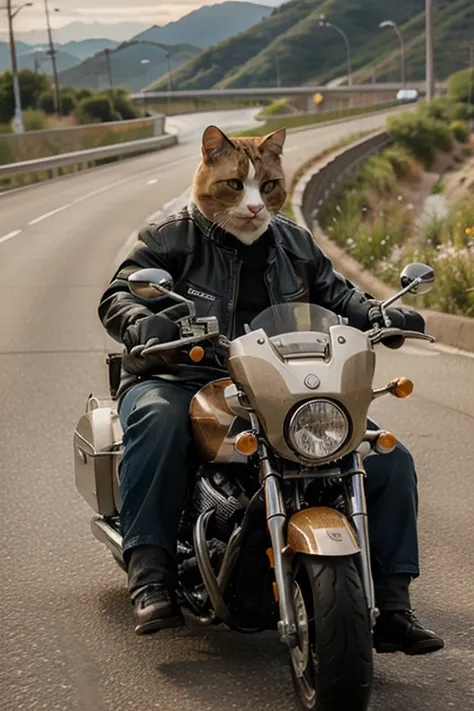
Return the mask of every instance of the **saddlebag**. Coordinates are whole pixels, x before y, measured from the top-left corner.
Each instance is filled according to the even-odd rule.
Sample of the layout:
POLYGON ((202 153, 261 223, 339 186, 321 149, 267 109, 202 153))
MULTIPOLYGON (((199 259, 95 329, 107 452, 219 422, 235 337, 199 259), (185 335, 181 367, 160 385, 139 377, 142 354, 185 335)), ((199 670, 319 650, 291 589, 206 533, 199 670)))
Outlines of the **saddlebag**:
POLYGON ((100 401, 95 397, 91 395, 87 403, 86 412, 78 422, 74 435, 74 464, 76 488, 95 512, 104 516, 112 516, 117 514, 120 507, 118 481, 118 466, 122 451, 122 431, 119 419, 113 401, 100 401))

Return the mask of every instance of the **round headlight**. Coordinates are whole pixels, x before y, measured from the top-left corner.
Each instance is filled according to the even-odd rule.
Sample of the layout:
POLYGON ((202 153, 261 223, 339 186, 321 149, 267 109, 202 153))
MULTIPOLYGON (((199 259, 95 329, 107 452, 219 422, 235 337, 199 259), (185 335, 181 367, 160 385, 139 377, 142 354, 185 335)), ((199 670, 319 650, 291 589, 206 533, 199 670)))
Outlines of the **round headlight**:
POLYGON ((288 437, 290 445, 299 455, 306 459, 323 459, 336 453, 343 445, 349 434, 349 424, 347 416, 341 408, 334 403, 326 400, 321 399, 308 401, 300 406, 291 417, 288 428, 288 437))

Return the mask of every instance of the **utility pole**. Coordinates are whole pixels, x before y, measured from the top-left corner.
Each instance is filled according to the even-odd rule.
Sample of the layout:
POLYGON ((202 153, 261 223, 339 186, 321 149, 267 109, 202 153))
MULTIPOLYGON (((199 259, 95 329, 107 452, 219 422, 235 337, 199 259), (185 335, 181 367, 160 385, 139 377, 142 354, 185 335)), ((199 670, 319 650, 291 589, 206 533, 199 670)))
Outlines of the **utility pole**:
POLYGON ((61 97, 59 89, 59 85, 56 61, 56 53, 53 42, 48 4, 48 0, 44 0, 49 46, 49 52, 51 59, 53 71, 54 85, 54 104, 55 112, 60 115, 62 114, 61 97))
POLYGON ((469 46, 469 63, 468 86, 468 100, 469 118, 471 121, 470 112, 472 103, 473 85, 474 61, 474 42, 471 42, 469 46))
POLYGON ((171 115, 171 106, 172 84, 172 79, 171 60, 171 56, 169 52, 166 53, 168 68, 168 73, 167 77, 168 83, 168 115, 171 115))
POLYGON ((277 84, 277 88, 281 88, 282 85, 281 80, 280 62, 279 53, 279 48, 277 47, 276 46, 275 59, 276 78, 277 84))
POLYGON ((104 51, 106 60, 107 74, 108 76, 109 86, 112 90, 113 86, 113 78, 111 66, 111 61, 110 56, 111 50, 107 47, 104 51))
POLYGON ((11 0, 7 0, 7 9, 9 33, 9 41, 11 61, 13 90, 14 95, 15 109, 14 121, 16 133, 24 133, 24 127, 22 113, 20 87, 19 83, 17 58, 13 27, 13 14, 11 0))
POLYGON ((434 98, 435 91, 434 76, 434 51, 433 28, 433 11, 432 0, 425 0, 425 13, 426 27, 425 31, 426 35, 426 97, 429 102, 434 98))
POLYGON ((13 10, 11 0, 7 0, 7 6, 0 8, 2 10, 6 10, 7 14, 9 33, 9 44, 11 61, 12 75, 12 83, 13 87, 15 111, 14 118, 15 132, 20 133, 24 133, 24 128, 21 103, 21 96, 18 69, 18 65, 14 35, 13 25, 13 21, 16 16, 23 8, 32 6, 32 2, 27 2, 13 10))

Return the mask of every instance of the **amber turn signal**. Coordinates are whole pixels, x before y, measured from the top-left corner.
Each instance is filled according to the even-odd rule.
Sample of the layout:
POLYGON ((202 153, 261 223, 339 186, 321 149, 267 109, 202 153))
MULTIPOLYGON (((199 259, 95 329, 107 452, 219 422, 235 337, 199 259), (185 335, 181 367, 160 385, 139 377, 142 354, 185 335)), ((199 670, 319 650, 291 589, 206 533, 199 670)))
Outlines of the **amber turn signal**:
POLYGON ((258 449, 258 440, 255 434, 251 432, 243 432, 238 435, 234 443, 234 447, 236 451, 242 455, 246 456, 250 456, 256 453, 258 449))
POLYGON ((203 360, 205 353, 205 349, 201 346, 194 346, 189 352, 189 356, 192 361, 196 363, 198 363, 203 360))
POLYGON ((411 395, 414 389, 414 385, 412 381, 406 378, 402 377, 393 381, 394 388, 393 389, 393 393, 396 397, 401 398, 405 398, 411 395))
POLYGON ((397 437, 392 433, 387 431, 383 431, 377 438, 375 444, 375 449, 378 453, 382 454, 386 454, 390 453, 395 449, 397 442, 397 437))

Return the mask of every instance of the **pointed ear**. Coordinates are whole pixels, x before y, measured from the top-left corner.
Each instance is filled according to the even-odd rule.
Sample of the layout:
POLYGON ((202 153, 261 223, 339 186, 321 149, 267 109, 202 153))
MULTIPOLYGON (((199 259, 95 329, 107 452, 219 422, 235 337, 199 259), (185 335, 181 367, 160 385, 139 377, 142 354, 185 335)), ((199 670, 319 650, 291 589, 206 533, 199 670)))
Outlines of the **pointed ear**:
POLYGON ((218 127, 211 125, 206 128, 203 134, 202 141, 202 154, 205 160, 211 161, 217 158, 235 148, 234 144, 232 142, 218 127))
POLYGON ((281 128, 266 136, 262 140, 260 146, 260 150, 267 150, 276 155, 280 156, 283 152, 283 148, 286 138, 286 128, 281 128))

